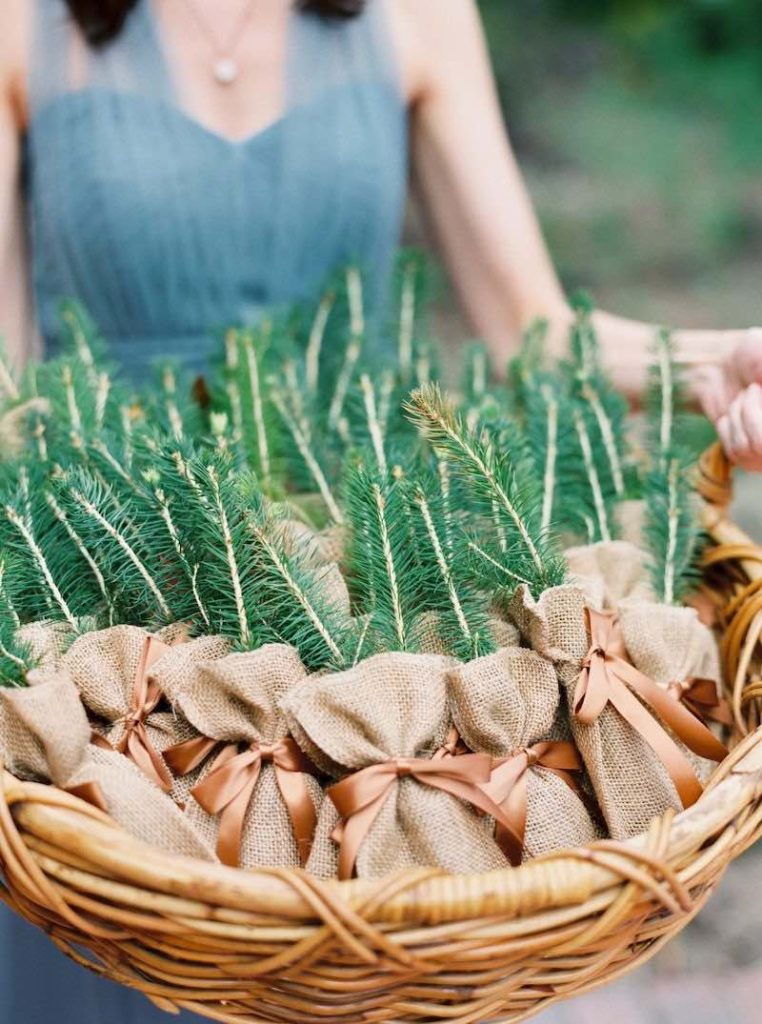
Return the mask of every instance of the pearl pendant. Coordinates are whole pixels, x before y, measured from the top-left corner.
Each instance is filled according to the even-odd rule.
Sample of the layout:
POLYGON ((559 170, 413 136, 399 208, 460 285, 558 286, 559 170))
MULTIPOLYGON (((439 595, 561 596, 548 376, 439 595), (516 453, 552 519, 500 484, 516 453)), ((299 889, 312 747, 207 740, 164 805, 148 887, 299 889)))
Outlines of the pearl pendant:
POLYGON ((213 71, 214 77, 218 84, 228 86, 234 83, 238 77, 239 73, 239 67, 236 61, 232 58, 222 58, 214 63, 213 71))

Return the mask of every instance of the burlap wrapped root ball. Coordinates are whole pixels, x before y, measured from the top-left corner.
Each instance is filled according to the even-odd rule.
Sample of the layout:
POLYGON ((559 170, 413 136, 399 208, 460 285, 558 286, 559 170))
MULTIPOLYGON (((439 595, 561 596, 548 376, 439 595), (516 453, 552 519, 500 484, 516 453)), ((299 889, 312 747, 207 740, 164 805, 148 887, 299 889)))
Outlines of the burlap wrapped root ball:
POLYGON ((600 610, 616 609, 622 600, 636 600, 655 601, 655 596, 649 579, 647 554, 635 545, 626 541, 612 541, 571 548, 565 551, 565 555, 572 581, 582 589, 591 605, 600 610))
POLYGON ((510 832, 498 825, 498 841, 513 863, 555 850, 587 845, 602 836, 582 798, 581 760, 569 739, 558 740, 559 684, 552 664, 526 648, 512 647, 457 667, 448 672, 452 717, 456 728, 469 750, 488 753, 494 760, 493 780, 488 791, 502 805, 514 823, 510 832))
MULTIPOLYGON (((184 804, 188 795, 188 786, 185 780, 174 779, 162 755, 163 750, 195 735, 195 731, 184 718, 164 705, 161 689, 153 682, 152 673, 160 661, 172 648, 157 636, 133 626, 118 626, 84 635, 77 638, 60 662, 62 669, 70 674, 91 717, 96 733, 101 735, 106 744, 134 761, 149 780, 171 795, 178 804, 184 804)), ((204 638, 207 649, 228 650, 227 643, 219 638, 204 638)))
MULTIPOLYGON (((646 677, 648 700, 643 701, 637 691, 645 686, 638 678, 634 687, 620 680, 621 675, 640 677, 650 665, 637 647, 634 655, 641 658, 642 670, 633 665, 614 612, 602 613, 590 609, 583 590, 573 585, 550 589, 535 601, 526 588, 520 588, 511 604, 512 615, 527 642, 538 653, 552 662, 565 691, 573 736, 580 751, 612 838, 624 839, 645 831, 652 820, 672 808, 679 811, 695 802, 702 789, 688 743, 703 752, 710 751, 720 759, 724 750, 714 736, 665 688, 646 677)), ((676 619, 685 622, 684 610, 649 604, 648 633, 642 636, 643 646, 654 652, 664 647, 666 637, 679 644, 684 665, 703 665, 706 637, 698 638, 694 631, 677 639, 669 632, 676 619)))
POLYGON ((120 753, 97 748, 90 743, 91 728, 77 689, 69 674, 36 669, 30 675, 28 689, 0 690, 0 750, 5 766, 18 778, 52 784, 90 803, 107 813, 135 838, 168 852, 210 861, 215 859, 212 850, 195 831, 171 798, 143 776, 137 767, 120 753))
POLYGON ((334 803, 338 789, 331 786, 320 814, 309 870, 320 877, 349 877, 354 869, 359 877, 376 878, 417 866, 434 866, 455 873, 488 871, 506 866, 505 857, 494 840, 489 819, 475 811, 471 803, 435 786, 447 772, 477 775, 477 783, 462 782, 462 792, 477 796, 478 782, 489 781, 490 759, 483 755, 434 759, 448 738, 451 727, 446 674, 456 663, 453 659, 436 655, 389 653, 376 655, 339 674, 307 678, 283 701, 292 734, 323 773, 375 794, 373 820, 363 821, 363 814, 345 814, 344 822, 334 803))
POLYGON ((194 738, 165 752, 174 771, 193 777, 194 783, 185 809, 189 820, 215 849, 223 862, 232 866, 297 868, 306 863, 323 794, 313 768, 288 735, 288 725, 278 703, 307 675, 295 649, 272 643, 252 652, 230 654, 216 659, 205 657, 204 647, 197 642, 175 648, 156 667, 153 678, 179 712, 194 727, 194 738))

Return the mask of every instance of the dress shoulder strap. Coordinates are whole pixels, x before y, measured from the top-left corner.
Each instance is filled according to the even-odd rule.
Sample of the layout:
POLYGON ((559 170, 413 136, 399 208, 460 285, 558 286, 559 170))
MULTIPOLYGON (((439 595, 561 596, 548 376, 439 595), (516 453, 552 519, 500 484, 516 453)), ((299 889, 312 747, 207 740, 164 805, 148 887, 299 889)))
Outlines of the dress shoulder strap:
POLYGON ((61 96, 89 89, 101 89, 115 92, 166 93, 167 87, 163 66, 156 53, 156 40, 150 15, 149 0, 138 0, 118 38, 99 50, 88 46, 78 26, 74 23, 65 0, 32 0, 33 11, 28 79, 28 92, 31 117, 61 96))
POLYGON ((289 74, 292 100, 297 103, 311 100, 318 92, 348 85, 360 87, 366 84, 391 86, 401 97, 402 82, 390 24, 389 0, 369 0, 362 14, 352 20, 331 20, 312 14, 302 14, 297 19, 298 25, 294 34, 295 42, 291 49, 289 74))

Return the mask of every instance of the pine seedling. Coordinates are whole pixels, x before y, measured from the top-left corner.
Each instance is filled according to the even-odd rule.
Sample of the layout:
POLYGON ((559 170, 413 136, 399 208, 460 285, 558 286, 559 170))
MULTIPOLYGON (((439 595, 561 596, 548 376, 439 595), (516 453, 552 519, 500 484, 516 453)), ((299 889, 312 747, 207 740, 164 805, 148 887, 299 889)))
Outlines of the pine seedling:
POLYGON ((420 591, 422 579, 409 526, 408 508, 397 481, 383 477, 374 467, 373 455, 352 465, 347 474, 345 489, 347 520, 351 533, 350 551, 348 561, 350 577, 353 583, 359 613, 371 616, 367 631, 366 650, 417 651, 414 627, 415 620, 421 609, 420 591))
POLYGON ((0 499, 0 548, 12 567, 12 574, 7 577, 6 587, 12 582, 11 599, 19 614, 26 620, 47 619, 66 622, 74 631, 78 631, 78 620, 72 598, 73 590, 75 598, 78 582, 78 561, 74 574, 69 566, 66 578, 62 578, 50 556, 48 541, 50 532, 49 527, 33 504, 25 468, 20 466, 16 490, 6 490, 0 499))
MULTIPOLYGON (((573 404, 565 393, 559 381, 550 375, 544 375, 526 389, 524 400, 526 437, 537 475, 542 481, 543 498, 542 503, 541 528, 544 534, 555 528, 573 530, 579 528, 579 509, 586 504, 586 486, 580 487, 581 479, 572 472, 579 461, 579 440, 573 422, 573 404)), ((584 474, 582 483, 588 478, 584 474)))
POLYGON ((549 325, 547 320, 536 318, 524 332, 519 353, 508 365, 508 382, 510 386, 511 405, 515 414, 520 417, 524 413, 528 395, 536 390, 539 385, 539 379, 547 376, 545 369, 546 354, 545 350, 549 325))
POLYGON ((343 523, 343 514, 329 483, 327 473, 318 456, 310 438, 305 432, 303 424, 299 421, 290 406, 285 392, 279 388, 276 382, 270 382, 270 398, 282 421, 284 426, 321 496, 333 522, 339 524, 343 523))
POLYGON ((305 354, 305 382, 307 391, 314 401, 319 392, 321 360, 326 334, 331 316, 336 306, 336 294, 334 290, 328 290, 323 296, 316 311, 310 327, 305 354))
POLYGON ((685 397, 684 382, 675 358, 674 344, 671 333, 665 329, 658 331, 655 346, 655 358, 649 372, 649 383, 646 405, 648 420, 648 438, 652 461, 662 472, 666 471, 669 461, 677 454, 681 447, 680 439, 685 417, 685 397))
POLYGON ((238 387, 242 404, 243 441, 248 463, 253 468, 265 491, 276 490, 275 469, 278 451, 276 416, 268 393, 266 359, 273 337, 272 322, 266 321, 257 330, 247 329, 239 333, 240 357, 240 375, 238 387))
POLYGON ((485 524, 489 524, 488 548, 494 540, 498 542, 499 555, 497 559, 511 575, 529 583, 534 594, 561 583, 565 577, 565 565, 542 530, 542 487, 528 463, 525 444, 516 431, 506 426, 500 451, 484 430, 478 433, 468 430, 450 404, 444 400, 437 385, 432 385, 412 393, 407 407, 409 414, 428 439, 439 457, 444 457, 461 477, 476 510, 485 524))
POLYGON ((18 688, 26 686, 28 673, 35 667, 36 662, 28 645, 19 640, 18 633, 21 626, 21 621, 8 593, 6 585, 6 561, 0 561, 0 687, 11 688, 18 688))
POLYGON ((244 599, 257 607, 267 638, 289 644, 297 650, 305 666, 312 670, 327 668, 341 670, 349 665, 357 644, 355 624, 332 600, 328 591, 326 577, 328 569, 311 567, 307 552, 287 552, 279 538, 277 523, 257 496, 252 499, 243 486, 241 497, 245 510, 245 524, 253 549, 252 571, 243 577, 244 599))
POLYGON ((156 565, 145 534, 138 526, 140 508, 134 496, 124 496, 86 470, 76 468, 56 482, 55 497, 67 516, 73 529, 88 551, 98 553, 98 562, 120 616, 126 621, 143 624, 165 623, 177 621, 161 584, 159 572, 166 572, 167 566, 156 565))
POLYGON ((658 465, 647 478, 645 503, 646 509, 645 535, 650 557, 649 568, 653 588, 658 600, 666 604, 678 604, 701 577, 698 567, 698 554, 701 538, 698 517, 697 501, 688 470, 678 457, 668 458, 665 467, 658 465))
POLYGON ((574 428, 577 438, 578 462, 575 473, 570 465, 569 471, 579 482, 579 492, 580 497, 579 518, 586 524, 589 543, 608 542, 615 538, 616 532, 615 506, 617 496, 600 470, 604 464, 605 454, 599 436, 595 431, 589 414, 583 405, 575 403, 572 413, 574 428))
POLYGON ((103 355, 104 347, 94 323, 85 310, 80 304, 70 300, 66 300, 60 304, 59 313, 62 344, 74 358, 78 360, 84 369, 89 384, 92 389, 98 389, 100 373, 99 364, 103 355))
POLYGON ((645 536, 650 555, 650 569, 653 588, 659 600, 669 604, 678 603, 698 578, 697 563, 702 534, 699 525, 697 502, 690 477, 691 457, 682 447, 680 441, 684 419, 683 383, 675 359, 673 343, 669 331, 661 330, 657 338, 654 364, 651 370, 647 403, 651 464, 644 486, 645 536))
POLYGON ((474 587, 467 550, 462 534, 451 513, 441 499, 439 480, 423 477, 409 487, 408 498, 416 512, 417 528, 414 541, 419 552, 427 582, 425 592, 426 607, 437 614, 439 633, 449 652, 463 660, 471 660, 494 651, 495 646, 490 635, 485 603, 474 587))
POLYGON ((397 362, 399 379, 403 387, 409 388, 413 380, 415 353, 418 339, 424 330, 422 322, 425 312, 425 294, 428 286, 425 259, 421 254, 411 249, 400 254, 395 280, 394 292, 397 298, 395 331, 397 343, 397 362))

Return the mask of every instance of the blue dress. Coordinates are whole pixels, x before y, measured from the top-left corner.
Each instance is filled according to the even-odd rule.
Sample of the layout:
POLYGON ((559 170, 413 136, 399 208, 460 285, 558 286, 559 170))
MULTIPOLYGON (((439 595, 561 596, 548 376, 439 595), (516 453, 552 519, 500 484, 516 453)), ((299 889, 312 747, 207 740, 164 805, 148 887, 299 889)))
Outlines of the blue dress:
MULTIPOLYGON (((26 142, 26 193, 38 322, 49 352, 57 351, 57 305, 64 296, 81 300, 99 324, 115 358, 137 378, 156 357, 171 356, 199 369, 216 346, 215 333, 225 325, 254 323, 264 309, 316 296, 330 271, 354 259, 368 268, 379 304, 400 236, 407 180, 407 119, 382 0, 371 0, 366 14, 351 22, 329 22, 303 14, 292 15, 286 72, 286 106, 277 121, 236 143, 205 127, 185 108, 176 87, 150 0, 141 0, 116 43, 99 52, 88 51, 66 18, 63 0, 34 0, 36 18, 30 67, 30 125, 26 142)), ((153 1024, 169 1019, 138 994, 96 977, 65 959, 46 938, 2 908, 0 912, 0 1022, 10 1024, 153 1024)))

